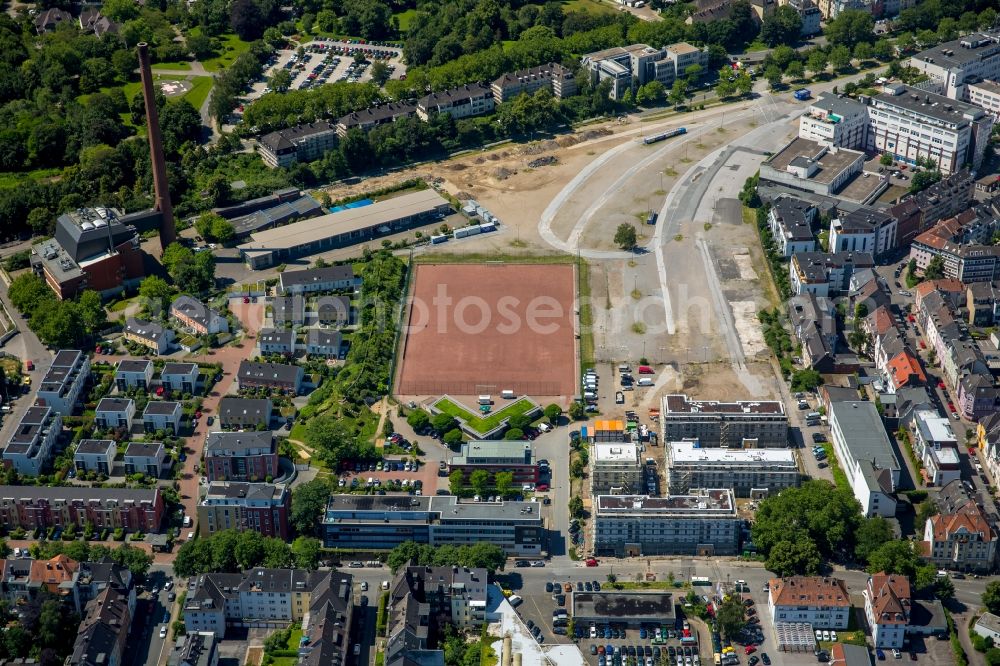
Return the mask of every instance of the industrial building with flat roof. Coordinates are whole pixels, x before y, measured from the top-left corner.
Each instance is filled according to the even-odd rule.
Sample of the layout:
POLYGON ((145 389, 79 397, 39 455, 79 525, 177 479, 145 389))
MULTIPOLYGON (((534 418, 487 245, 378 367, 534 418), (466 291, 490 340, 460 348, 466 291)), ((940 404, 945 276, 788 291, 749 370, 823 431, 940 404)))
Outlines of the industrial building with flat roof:
POLYGON ((896 501, 893 495, 900 481, 900 465, 875 405, 869 401, 831 402, 829 413, 832 439, 837 458, 848 479, 855 496, 862 505, 865 516, 879 515, 885 517, 895 516, 896 501))
POLYGON ((665 446, 668 490, 670 494, 687 493, 699 488, 731 488, 737 497, 761 496, 800 484, 800 471, 793 451, 789 449, 738 449, 702 448, 697 441, 668 442, 665 446))
MULTIPOLYGON (((844 188, 846 184, 863 171, 865 156, 863 152, 833 146, 799 137, 796 138, 760 165, 760 179, 782 184, 791 188, 826 196, 832 196, 844 188)), ((870 179, 875 186, 880 179, 870 179)))
POLYGON ((738 553, 741 521, 737 514, 733 492, 728 489, 712 489, 701 494, 658 497, 627 495, 600 495, 595 498, 592 523, 594 554, 621 557, 665 555, 696 555, 700 556, 731 555, 738 553))
POLYGON ((895 160, 914 165, 918 159, 933 159, 942 174, 948 175, 959 170, 968 162, 975 171, 981 165, 986 145, 989 141, 994 119, 982 108, 923 90, 899 84, 885 86, 885 92, 872 98, 869 114, 871 125, 868 135, 868 150, 892 154, 895 160))
POLYGON ((253 234, 250 242, 237 246, 244 260, 251 269, 267 268, 287 260, 355 244, 439 220, 451 211, 450 203, 433 190, 427 189, 403 195, 361 207, 343 210, 316 218, 253 234))
POLYGON ((467 477, 475 470, 482 469, 494 476, 499 472, 511 472, 515 483, 535 483, 538 479, 538 467, 534 459, 531 443, 522 441, 492 440, 463 441, 460 453, 454 454, 448 464, 449 472, 460 471, 467 477))
POLYGON ((572 596, 573 616, 578 625, 615 623, 637 628, 649 624, 673 626, 676 615, 673 597, 670 592, 654 591, 601 591, 599 592, 574 592, 572 596))
POLYGON ((703 447, 744 448, 745 444, 763 448, 779 448, 788 446, 788 419, 781 401, 738 401, 728 402, 693 400, 682 394, 672 394, 663 398, 662 418, 664 431, 664 441, 698 440, 703 447))
POLYGON ((333 548, 389 550, 408 540, 435 546, 446 544, 465 545, 484 541, 496 544, 513 556, 541 556, 544 539, 543 521, 539 513, 540 504, 529 502, 481 502, 461 501, 455 496, 392 496, 337 494, 330 498, 322 524, 324 547, 333 548))
POLYGON ((968 86, 982 79, 1000 79, 1000 32, 979 32, 934 46, 911 57, 908 64, 930 77, 940 88, 944 95, 951 99, 969 101, 968 86))

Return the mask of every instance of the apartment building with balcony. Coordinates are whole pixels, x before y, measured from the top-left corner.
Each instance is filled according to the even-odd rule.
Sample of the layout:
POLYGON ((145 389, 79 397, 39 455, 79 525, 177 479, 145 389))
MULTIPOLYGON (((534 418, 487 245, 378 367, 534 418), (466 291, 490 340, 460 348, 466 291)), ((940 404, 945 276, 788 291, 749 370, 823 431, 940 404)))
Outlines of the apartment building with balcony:
POLYGON ((48 370, 43 377, 36 394, 36 403, 49 406, 62 417, 71 415, 90 376, 91 366, 89 358, 80 350, 61 350, 56 353, 48 370))
POLYGON ((21 475, 31 477, 38 476, 51 461, 54 455, 54 450, 62 431, 62 417, 50 407, 37 405, 28 409, 24 414, 7 441, 0 458, 6 467, 15 469, 21 475))

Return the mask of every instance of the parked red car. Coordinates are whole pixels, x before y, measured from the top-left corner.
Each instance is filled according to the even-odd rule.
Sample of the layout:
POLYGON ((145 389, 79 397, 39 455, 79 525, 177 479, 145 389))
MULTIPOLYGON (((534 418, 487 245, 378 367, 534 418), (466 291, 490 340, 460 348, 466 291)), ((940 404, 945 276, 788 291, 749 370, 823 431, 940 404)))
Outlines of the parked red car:
POLYGON ((587 567, 597 567, 598 565, 598 561, 594 558, 588 558, 585 563, 587 567))
POLYGON ((639 365, 638 368, 638 374, 654 374, 654 370, 651 366, 643 365, 639 365))
POLYGON ((755 645, 747 645, 745 649, 745 654, 749 655, 754 653, 757 649, 755 645))

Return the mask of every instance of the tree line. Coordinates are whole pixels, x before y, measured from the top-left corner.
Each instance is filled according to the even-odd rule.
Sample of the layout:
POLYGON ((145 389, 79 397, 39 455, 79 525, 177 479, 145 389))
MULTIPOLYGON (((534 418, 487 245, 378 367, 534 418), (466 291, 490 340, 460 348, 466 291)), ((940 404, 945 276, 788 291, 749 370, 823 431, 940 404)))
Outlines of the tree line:
POLYGON ((187 577, 210 572, 239 572, 256 567, 277 568, 300 568, 314 571, 319 564, 320 544, 318 540, 307 537, 299 537, 290 543, 276 537, 265 537, 256 532, 231 529, 217 532, 210 536, 187 541, 179 548, 173 567, 176 576, 187 577))

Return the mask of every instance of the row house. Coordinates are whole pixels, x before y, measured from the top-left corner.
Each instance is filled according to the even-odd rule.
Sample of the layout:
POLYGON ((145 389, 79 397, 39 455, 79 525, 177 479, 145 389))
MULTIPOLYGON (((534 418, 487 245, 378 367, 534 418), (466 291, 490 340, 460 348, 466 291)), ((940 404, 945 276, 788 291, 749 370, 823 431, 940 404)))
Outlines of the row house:
POLYGON ((203 336, 213 334, 228 332, 228 321, 222 314, 193 297, 188 295, 181 295, 171 303, 169 313, 170 317, 175 320, 185 329, 195 335, 203 336))
POLYGON ((37 477, 49 463, 54 455, 54 449, 62 430, 62 416, 50 407, 37 405, 28 409, 15 427, 14 432, 7 441, 0 457, 5 467, 13 468, 21 476, 37 477))
POLYGON ((457 120, 463 118, 489 114, 495 109, 495 103, 491 88, 481 83, 473 83, 439 92, 433 92, 419 99, 416 112, 421 120, 428 121, 432 115, 441 113, 446 114, 457 120))
POLYGON ((966 305, 968 312, 968 323, 973 326, 990 327, 1000 322, 1000 280, 991 282, 976 282, 968 285, 966 292, 966 305))
POLYGON ((244 398, 233 396, 226 396, 221 399, 217 412, 220 426, 226 429, 253 430, 260 426, 266 428, 270 425, 271 416, 273 408, 270 398, 244 398))
POLYGON ((834 372, 836 364, 835 356, 838 336, 834 305, 831 299, 824 297, 818 297, 811 293, 791 297, 788 302, 789 318, 794 334, 802 346, 802 357, 805 364, 822 373, 834 372))
POLYGON ((122 529, 127 532, 160 533, 164 511, 164 503, 158 489, 141 489, 65 487, 0 486, 0 525, 9 530, 19 528, 30 530, 73 526, 81 530, 88 522, 98 529, 122 529))
POLYGON ((88 356, 79 350, 60 350, 55 355, 39 386, 36 396, 36 404, 48 406, 61 416, 71 416, 76 404, 80 401, 82 392, 90 376, 91 366, 88 356))
POLYGON ((923 462, 925 479, 928 484, 941 487, 961 477, 960 459, 958 451, 958 443, 948 418, 942 417, 935 411, 923 410, 915 414, 913 423, 914 437, 913 445, 918 456, 923 462))
POLYGON ((356 291, 362 284, 361 278, 356 276, 352 264, 340 265, 294 271, 283 271, 279 277, 279 293, 283 295, 290 295, 347 290, 356 291))
POLYGON ((301 390, 304 377, 304 371, 302 367, 293 365, 256 362, 250 361, 242 361, 239 367, 237 378, 239 389, 270 389, 282 391, 291 394, 298 394, 301 390))
POLYGON ((146 347, 156 354, 164 354, 169 350, 174 338, 173 330, 165 327, 159 323, 135 318, 127 318, 123 332, 124 338, 129 341, 146 347))
POLYGON ((170 401, 149 401, 143 413, 143 428, 146 433, 152 433, 162 431, 174 436, 180 432, 182 417, 182 407, 180 402, 170 401))
POLYGON ((151 385, 154 369, 154 363, 147 359, 122 359, 117 366, 115 376, 115 384, 118 390, 122 392, 132 389, 148 390, 151 385))
POLYGON ((267 328, 261 330, 258 335, 258 348, 261 355, 270 354, 282 354, 287 356, 291 356, 295 354, 296 344, 296 334, 293 330, 287 329, 281 329, 267 328))
POLYGON ((309 357, 318 356, 326 358, 338 359, 343 358, 344 352, 343 336, 339 331, 322 329, 310 329, 307 334, 306 343, 306 352, 309 357))

